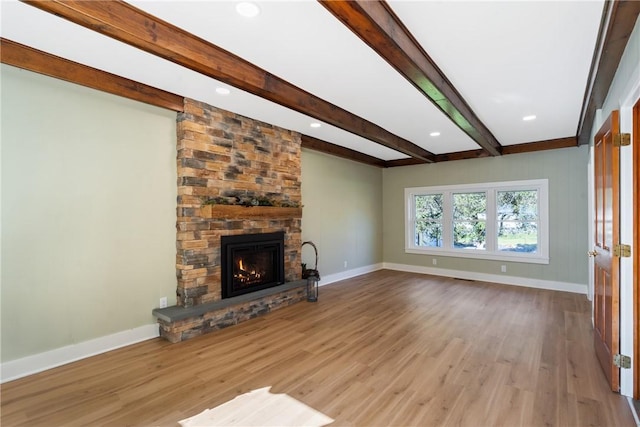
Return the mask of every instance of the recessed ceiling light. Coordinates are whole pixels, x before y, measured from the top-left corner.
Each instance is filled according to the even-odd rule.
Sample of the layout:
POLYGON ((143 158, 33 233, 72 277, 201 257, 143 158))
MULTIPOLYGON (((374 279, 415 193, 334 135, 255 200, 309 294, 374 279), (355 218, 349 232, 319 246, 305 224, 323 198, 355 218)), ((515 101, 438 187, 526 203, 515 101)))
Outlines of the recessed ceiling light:
POLYGON ((440 135, 440 132, 432 132, 431 131, 430 136, 435 137, 440 135))
POLYGON ((254 3, 250 2, 240 2, 236 4, 236 12, 242 16, 250 18, 257 16, 260 12, 260 8, 254 3))
POLYGON ((310 127, 315 128, 317 128, 321 127, 321 124, 316 122, 314 122, 310 124, 310 127))
POLYGON ((523 121, 531 121, 536 119, 536 115, 527 115, 522 118, 523 121))
POLYGON ((222 87, 218 87, 214 90, 220 95, 226 95, 230 94, 230 90, 228 88, 222 87))

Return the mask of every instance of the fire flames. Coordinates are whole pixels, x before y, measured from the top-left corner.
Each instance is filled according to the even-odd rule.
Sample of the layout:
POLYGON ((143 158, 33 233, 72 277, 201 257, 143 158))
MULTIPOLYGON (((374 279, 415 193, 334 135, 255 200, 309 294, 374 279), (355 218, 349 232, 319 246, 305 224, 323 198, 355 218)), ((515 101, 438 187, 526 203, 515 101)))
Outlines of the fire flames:
POLYGON ((262 282, 264 272, 258 271, 255 266, 249 265, 245 265, 245 262, 241 257, 238 261, 236 270, 234 272, 234 283, 246 286, 262 282))

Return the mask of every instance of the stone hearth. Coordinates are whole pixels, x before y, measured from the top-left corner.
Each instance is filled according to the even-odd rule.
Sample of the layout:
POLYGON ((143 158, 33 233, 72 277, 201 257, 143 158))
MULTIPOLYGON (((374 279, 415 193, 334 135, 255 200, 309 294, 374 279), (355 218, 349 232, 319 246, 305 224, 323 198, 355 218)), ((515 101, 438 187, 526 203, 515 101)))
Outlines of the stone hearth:
POLYGON ((301 223, 302 209, 298 207, 253 207, 218 205, 202 205, 205 200, 220 197, 232 199, 265 198, 283 206, 301 206, 301 145, 298 133, 222 110, 197 101, 186 99, 184 113, 179 114, 177 127, 178 141, 177 169, 178 174, 177 239, 177 306, 153 310, 160 325, 160 335, 171 341, 175 342, 228 326, 304 299, 304 283, 301 279, 301 223), (221 236, 244 234, 271 233, 280 231, 285 232, 285 285, 256 293, 243 295, 241 300, 227 299, 221 302, 221 263, 220 242, 221 236))

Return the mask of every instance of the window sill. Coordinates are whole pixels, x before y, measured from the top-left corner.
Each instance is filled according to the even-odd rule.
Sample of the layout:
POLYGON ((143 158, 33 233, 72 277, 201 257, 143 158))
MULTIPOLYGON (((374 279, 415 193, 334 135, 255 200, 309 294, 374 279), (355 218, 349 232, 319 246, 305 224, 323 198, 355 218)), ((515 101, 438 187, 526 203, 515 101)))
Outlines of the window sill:
POLYGON ((515 262, 537 264, 549 264, 549 258, 539 255, 535 256, 527 255, 520 255, 513 253, 504 253, 464 250, 450 250, 435 248, 423 249, 409 248, 405 248, 405 253, 424 255, 441 256, 478 259, 515 262))

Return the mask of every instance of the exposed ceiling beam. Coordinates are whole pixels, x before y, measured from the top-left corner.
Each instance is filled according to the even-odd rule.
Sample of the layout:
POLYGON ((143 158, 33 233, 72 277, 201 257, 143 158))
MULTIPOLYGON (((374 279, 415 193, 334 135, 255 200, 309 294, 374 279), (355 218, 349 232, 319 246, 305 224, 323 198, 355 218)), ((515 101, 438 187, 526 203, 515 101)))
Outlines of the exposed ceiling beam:
MULTIPOLYGON (((567 137, 550 140, 545 140, 526 143, 503 146, 502 151, 502 155, 516 154, 565 148, 573 147, 577 147, 577 141, 576 137, 567 137)), ((436 155, 436 161, 438 162, 470 159, 488 157, 488 154, 483 150, 471 150, 465 151, 440 154, 436 155)))
POLYGON ((605 1, 602 19, 590 72, 588 85, 586 89, 580 122, 577 129, 578 141, 580 145, 589 144, 596 111, 603 106, 627 43, 640 13, 640 1, 615 1, 605 1))
POLYGON ((449 80, 422 48, 386 2, 380 1, 355 0, 350 1, 318 0, 323 6, 382 57, 431 101, 463 131, 492 156, 501 155, 501 146, 489 130, 479 119, 449 80))
POLYGON ((417 165, 421 165, 425 164, 424 162, 418 159, 412 158, 405 158, 407 159, 402 159, 392 160, 385 162, 385 167, 389 168, 392 167, 408 166, 417 165))
POLYGON ((71 61, 50 54, 15 42, 4 38, 0 38, 0 61, 6 64, 87 87, 178 112, 182 112, 184 108, 184 97, 109 73, 71 61))
MULTIPOLYGON (((577 147, 577 137, 567 137, 550 140, 546 140, 506 146, 503 146, 502 153, 504 155, 516 154, 573 147, 577 147)), ((440 154, 436 155, 436 162, 442 162, 458 160, 476 159, 490 156, 485 150, 479 149, 477 150, 472 150, 448 153, 440 154)), ((424 162, 417 159, 409 158, 389 161, 385 161, 384 167, 393 167, 424 164, 424 162)))
POLYGON ((442 162, 459 160, 474 159, 488 157, 490 156, 486 151, 481 149, 471 150, 456 152, 446 153, 437 155, 437 161, 442 162))
MULTIPOLYGON (((385 167, 385 161, 351 149, 337 145, 306 135, 301 135, 302 148, 318 151, 340 157, 378 167, 385 167)), ((424 161, 420 161, 421 163, 425 163, 424 161)))
POLYGON ((434 154, 372 123, 305 91, 227 51, 179 28, 121 1, 97 1, 25 0, 24 2, 135 47, 240 89, 340 128, 412 157, 431 162, 435 160, 434 154))
POLYGON ((503 154, 514 154, 548 150, 564 148, 577 147, 578 145, 576 137, 567 137, 561 138, 520 144, 505 146, 503 148, 503 154))

